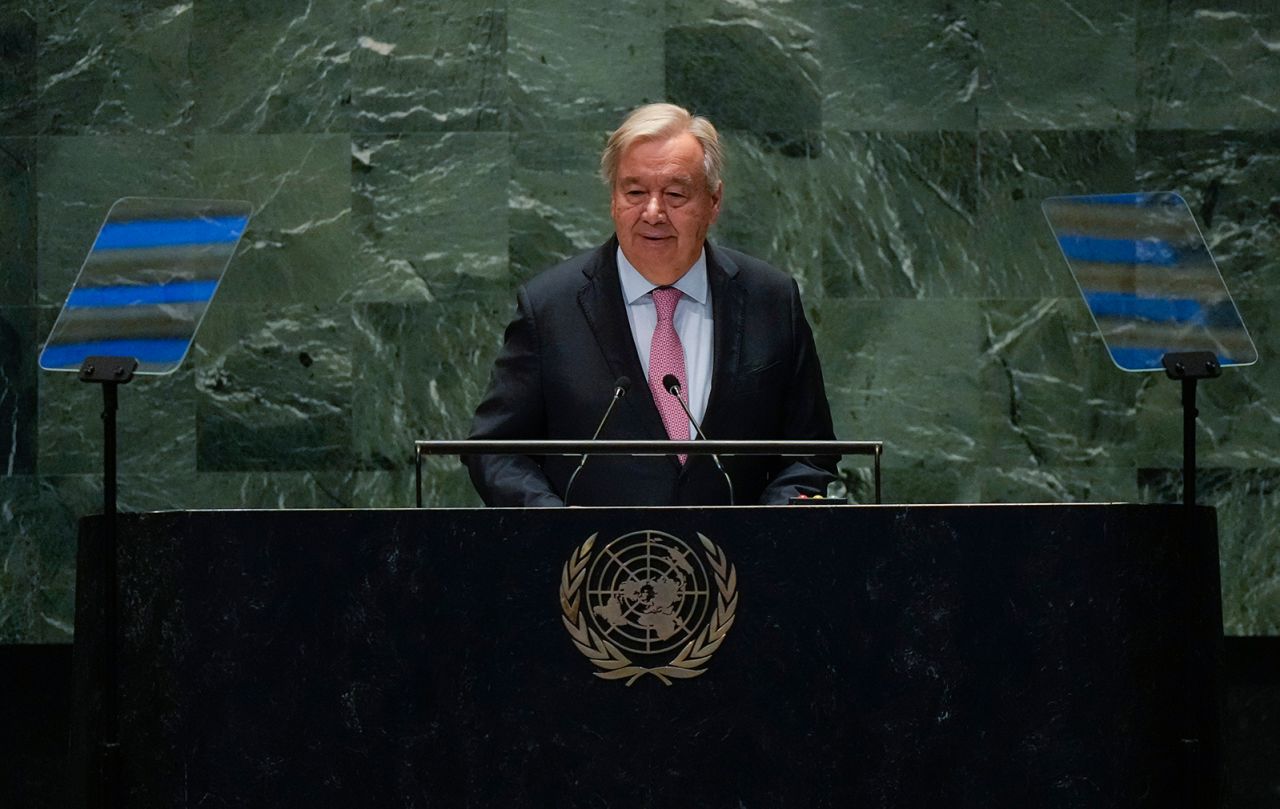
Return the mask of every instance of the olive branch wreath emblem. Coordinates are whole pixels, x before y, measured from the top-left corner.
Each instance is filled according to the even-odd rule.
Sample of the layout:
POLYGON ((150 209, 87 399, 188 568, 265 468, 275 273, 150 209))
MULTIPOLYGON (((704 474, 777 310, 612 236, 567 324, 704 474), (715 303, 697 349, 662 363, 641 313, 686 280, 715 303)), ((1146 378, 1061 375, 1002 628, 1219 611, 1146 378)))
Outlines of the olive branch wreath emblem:
POLYGON ((718 591, 717 606, 706 625, 692 637, 666 665, 647 667, 635 664, 620 648, 589 626, 586 614, 582 607, 581 592, 598 532, 578 547, 563 566, 559 592, 563 622, 578 650, 600 669, 594 675, 607 680, 625 680, 628 687, 645 674, 651 674, 669 686, 676 679, 690 679, 706 672, 705 666, 720 646, 733 623, 738 603, 736 569, 728 560, 722 549, 701 533, 697 534, 713 571, 718 591))

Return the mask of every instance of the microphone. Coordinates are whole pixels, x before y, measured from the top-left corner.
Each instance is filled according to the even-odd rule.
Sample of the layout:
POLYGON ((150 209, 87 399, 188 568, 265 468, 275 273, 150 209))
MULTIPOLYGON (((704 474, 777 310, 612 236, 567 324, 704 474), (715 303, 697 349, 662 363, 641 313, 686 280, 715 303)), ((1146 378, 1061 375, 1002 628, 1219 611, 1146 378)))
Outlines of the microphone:
MULTIPOLYGON (((624 375, 615 380, 613 393, 608 406, 591 439, 593 441, 597 439, 611 415, 618 401, 628 393, 632 382, 628 376, 624 375)), ((583 453, 578 464, 567 483, 563 499, 565 507, 569 505, 569 495, 576 479, 584 467, 589 457, 587 453, 583 453)))
MULTIPOLYGON (((675 398, 685 413, 700 440, 706 441, 707 439, 688 407, 680 395, 681 387, 679 380, 674 374, 667 373, 663 378, 662 383, 667 392, 675 398)), ((710 456, 727 483, 730 505, 735 505, 735 498, 732 480, 724 468, 717 454, 711 452, 710 456)))

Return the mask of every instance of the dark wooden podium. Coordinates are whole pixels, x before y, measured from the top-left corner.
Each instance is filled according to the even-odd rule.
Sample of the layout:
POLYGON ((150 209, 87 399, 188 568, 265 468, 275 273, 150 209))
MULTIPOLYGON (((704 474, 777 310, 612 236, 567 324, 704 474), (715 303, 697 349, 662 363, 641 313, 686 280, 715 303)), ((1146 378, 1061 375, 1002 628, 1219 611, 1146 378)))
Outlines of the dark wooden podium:
MULTIPOLYGON (((123 787, 128 807, 1172 807, 1213 805, 1217 752, 1216 676, 1222 636, 1214 511, 1137 504, 638 509, 181 512, 121 516, 119 553, 120 597, 119 667, 123 787), (671 667, 680 647, 662 650, 672 632, 698 630, 701 675, 605 679, 612 653, 602 639, 657 632, 647 654, 618 650, 635 669, 671 667), (574 642, 567 596, 595 623, 584 647, 574 642), (644 573, 633 546, 648 536, 666 578, 644 573), (723 634, 714 645, 698 621, 723 634)), ((76 643, 80 727, 73 740, 85 784, 100 702, 101 650, 98 518, 81 527, 76 643)))

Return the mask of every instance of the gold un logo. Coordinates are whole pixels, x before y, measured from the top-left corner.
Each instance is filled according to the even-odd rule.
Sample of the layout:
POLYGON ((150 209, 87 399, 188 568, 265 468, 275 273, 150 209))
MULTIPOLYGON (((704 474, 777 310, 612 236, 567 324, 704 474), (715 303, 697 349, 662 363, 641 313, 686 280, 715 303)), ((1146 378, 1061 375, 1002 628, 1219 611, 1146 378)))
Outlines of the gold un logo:
POLYGON ((699 532, 702 554, 678 537, 656 530, 641 530, 618 537, 593 554, 598 532, 578 547, 563 567, 560 594, 563 621, 577 648, 599 669, 595 676, 610 680, 625 680, 628 687, 645 674, 652 674, 665 684, 701 675, 732 625, 738 602, 736 571, 719 547, 699 532))

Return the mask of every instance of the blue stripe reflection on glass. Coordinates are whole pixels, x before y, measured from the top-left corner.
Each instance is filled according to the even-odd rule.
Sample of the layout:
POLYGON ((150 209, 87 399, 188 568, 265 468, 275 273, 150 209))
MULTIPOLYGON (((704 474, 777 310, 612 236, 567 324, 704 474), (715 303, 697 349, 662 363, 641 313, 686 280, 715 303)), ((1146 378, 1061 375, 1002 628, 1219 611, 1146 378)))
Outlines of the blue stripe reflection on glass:
POLYGON ((200 280, 141 286, 118 286, 77 288, 72 291, 66 303, 66 308, 123 307, 141 305, 206 302, 212 298, 219 282, 215 280, 200 280))
POLYGON ((1058 240, 1064 255, 1070 260, 1120 264, 1140 264, 1164 266, 1172 266, 1178 263, 1178 251, 1170 244, 1164 241, 1124 239, 1106 239, 1084 236, 1061 236, 1058 240))
POLYGON ((235 242, 243 233, 248 221, 247 217, 231 216, 188 219, 158 220, 140 220, 124 222, 110 222, 104 225, 93 246, 94 250, 130 249, 235 242))
POLYGON ((1205 325, 1205 313, 1199 301, 1188 299, 1172 299, 1141 297, 1131 294, 1103 292, 1085 292, 1083 296, 1095 317, 1134 319, 1156 322, 1205 325))
POLYGON ((1173 192, 1141 192, 1128 194, 1104 194, 1079 197, 1055 198, 1048 201, 1055 204, 1084 206, 1109 205, 1142 207, 1167 206, 1174 206, 1183 204, 1183 198, 1173 192))
POLYGON ((143 363, 175 363, 182 360, 190 341, 183 338, 165 338, 160 339, 109 340, 51 345, 46 347, 41 356, 41 365, 45 367, 78 367, 88 356, 132 357, 143 363))

